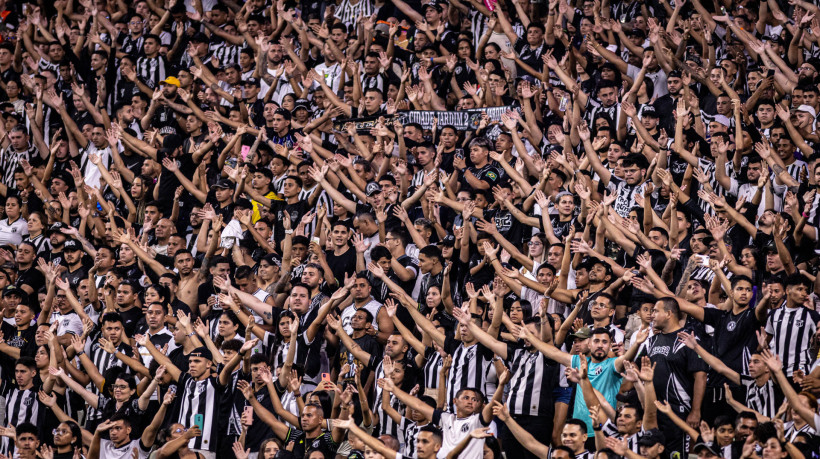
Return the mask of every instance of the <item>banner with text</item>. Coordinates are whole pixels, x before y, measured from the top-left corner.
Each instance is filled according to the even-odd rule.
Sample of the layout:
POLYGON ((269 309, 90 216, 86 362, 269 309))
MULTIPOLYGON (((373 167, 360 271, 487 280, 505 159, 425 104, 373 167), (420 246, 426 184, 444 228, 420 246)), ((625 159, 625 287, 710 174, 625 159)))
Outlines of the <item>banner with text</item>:
MULTIPOLYGON (((387 122, 391 122, 397 117, 403 126, 412 123, 418 123, 425 129, 432 129, 433 119, 438 117, 438 127, 451 125, 460 131, 468 130, 472 131, 477 130, 483 113, 487 113, 491 122, 500 122, 502 114, 509 110, 510 106, 503 106, 455 111, 400 111, 393 115, 383 116, 387 122)), ((334 127, 339 130, 344 131, 344 126, 348 123, 353 123, 358 131, 364 133, 376 127, 379 117, 363 117, 336 121, 334 127)))

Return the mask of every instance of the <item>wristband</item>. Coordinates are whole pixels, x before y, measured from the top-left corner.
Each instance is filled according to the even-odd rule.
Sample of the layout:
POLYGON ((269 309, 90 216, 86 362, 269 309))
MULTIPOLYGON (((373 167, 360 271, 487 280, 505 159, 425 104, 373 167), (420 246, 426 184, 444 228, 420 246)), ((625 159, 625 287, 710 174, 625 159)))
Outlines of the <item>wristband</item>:
POLYGON ((805 212, 803 212, 802 215, 805 218, 809 218, 809 215, 805 212))
POLYGON ((196 335, 196 333, 194 332, 192 332, 187 335, 188 337, 192 337, 196 335))
POLYGON ((77 352, 75 356, 78 357, 86 353, 84 352, 86 351, 82 350, 78 352, 77 352))
POLYGON ((597 426, 593 426, 593 430, 595 431, 599 431, 602 430, 602 424, 598 424, 597 426))

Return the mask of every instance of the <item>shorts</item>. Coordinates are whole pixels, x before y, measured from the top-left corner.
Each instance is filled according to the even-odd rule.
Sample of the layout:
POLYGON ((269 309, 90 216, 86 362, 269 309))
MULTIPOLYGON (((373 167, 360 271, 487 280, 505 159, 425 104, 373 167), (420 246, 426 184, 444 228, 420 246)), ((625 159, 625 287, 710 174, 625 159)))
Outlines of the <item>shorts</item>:
POLYGON ((558 386, 553 391, 553 398, 556 403, 561 403, 569 405, 572 393, 572 387, 562 387, 558 386))

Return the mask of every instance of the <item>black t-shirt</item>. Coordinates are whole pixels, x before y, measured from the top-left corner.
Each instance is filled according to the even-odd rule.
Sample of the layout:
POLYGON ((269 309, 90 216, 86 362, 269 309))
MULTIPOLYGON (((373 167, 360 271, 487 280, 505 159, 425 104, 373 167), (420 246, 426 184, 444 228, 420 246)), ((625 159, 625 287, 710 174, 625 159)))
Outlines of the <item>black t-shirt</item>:
POLYGON ((32 289, 34 293, 28 296, 29 304, 39 310, 40 308, 37 299, 37 293, 41 288, 45 286, 45 278, 43 274, 36 269, 36 265, 30 268, 19 272, 15 286, 20 287, 27 285, 32 289))
POLYGON ((139 321, 143 316, 142 310, 138 307, 135 306, 127 310, 118 311, 123 320, 123 328, 126 336, 133 336, 139 321))
POLYGON ((706 372, 708 367, 695 351, 685 346, 678 338, 678 331, 692 331, 685 327, 670 333, 658 333, 649 337, 641 354, 649 356, 652 362, 656 364, 654 378, 655 389, 658 400, 667 401, 679 416, 690 411, 694 392, 695 372, 706 372))
POLYGON ((326 259, 327 263, 331 270, 339 285, 343 284, 345 278, 345 274, 352 275, 356 272, 356 263, 357 255, 355 250, 349 247, 344 253, 338 256, 334 254, 332 250, 325 251, 326 259))
MULTIPOLYGON (((749 307, 738 314, 728 311, 710 308, 704 309, 704 324, 714 327, 713 354, 722 361, 730 368, 740 374, 748 374, 748 364, 752 353, 758 346, 756 333, 764 324, 759 321, 753 308, 749 307)), ((721 387, 725 379, 719 375, 710 373, 709 384, 713 387, 721 387)))
POLYGON ((287 433, 284 443, 294 442, 294 446, 293 451, 294 457, 299 458, 304 457, 306 450, 320 450, 326 458, 333 456, 338 448, 338 446, 333 440, 331 432, 324 432, 316 438, 308 439, 303 431, 292 428, 290 428, 287 433))

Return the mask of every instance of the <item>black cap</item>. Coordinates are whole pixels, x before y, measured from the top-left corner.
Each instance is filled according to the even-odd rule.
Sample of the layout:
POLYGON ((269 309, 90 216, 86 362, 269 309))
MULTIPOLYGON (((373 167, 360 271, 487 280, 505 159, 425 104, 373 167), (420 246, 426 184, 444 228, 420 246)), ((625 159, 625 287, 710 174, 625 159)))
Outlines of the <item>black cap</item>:
POLYGON ((450 234, 448 234, 441 240, 440 245, 442 246, 453 247, 455 244, 455 236, 450 234))
POLYGON ((258 87, 260 86, 260 83, 258 79, 251 77, 243 79, 243 83, 246 85, 250 85, 258 87))
POLYGON ((218 181, 212 186, 212 188, 216 188, 231 189, 234 187, 231 181, 227 179, 222 179, 218 181))
POLYGON ((653 105, 645 105, 640 112, 642 117, 659 118, 659 116, 656 111, 653 105))
POLYGON ((210 41, 209 37, 205 34, 201 32, 197 32, 190 38, 190 42, 197 43, 209 43, 210 41))
POLYGON ((667 78, 681 78, 682 76, 682 74, 680 70, 674 69, 676 70, 672 70, 668 73, 667 78))
POLYGON ((633 28, 631 31, 627 31, 625 35, 631 36, 635 36, 644 39, 646 38, 646 33, 641 29, 637 28, 633 28))
POLYGON ((721 453, 719 452, 719 448, 714 447, 713 445, 709 443, 702 442, 697 444, 696 444, 693 450, 694 454, 699 454, 704 451, 710 454, 719 458, 722 457, 721 453))
POLYGON ((12 295, 16 295, 20 297, 25 301, 27 300, 27 293, 18 287, 13 285, 9 285, 3 289, 2 293, 2 297, 6 297, 12 295))
POLYGON ((169 134, 171 135, 166 135, 163 139, 162 147, 168 149, 169 152, 173 152, 177 148, 181 147, 183 145, 183 141, 182 137, 176 134, 169 134))
POLYGON ((77 240, 73 239, 69 239, 64 242, 63 250, 64 252, 73 251, 77 251, 82 250, 82 246, 81 245, 77 240))
POLYGON ((69 172, 65 171, 60 171, 62 172, 57 172, 52 174, 52 180, 56 179, 60 179, 61 180, 70 186, 74 186, 74 181, 73 177, 69 172))
POLYGON ((207 347, 201 346, 192 351, 188 356, 189 358, 194 357, 199 357, 204 358, 208 360, 214 360, 211 351, 207 347))
POLYGON ((665 444, 665 437, 663 433, 659 430, 655 428, 646 431, 642 434, 638 440, 638 445, 642 446, 646 446, 650 447, 656 444, 665 444))
POLYGON ((437 2, 433 1, 435 2, 431 2, 424 5, 423 6, 422 10, 425 12, 427 8, 433 8, 437 10, 438 12, 442 12, 443 11, 443 7, 437 2))
POLYGON ((270 253, 262 258, 262 260, 265 260, 268 264, 273 265, 280 267, 281 267, 282 261, 280 256, 274 253, 270 253))
POLYGON ((61 233, 61 230, 68 227, 62 222, 57 222, 52 225, 51 226, 46 232, 47 235, 56 232, 61 233))
POLYGON ((367 197, 369 197, 376 193, 381 192, 382 190, 380 186, 377 182, 371 182, 366 185, 366 187, 365 192, 367 197))
POLYGON ((308 100, 304 99, 298 99, 295 103, 294 110, 293 108, 292 113, 294 113, 298 110, 300 109, 304 109, 308 111, 309 112, 311 111, 310 107, 310 103, 308 100))

